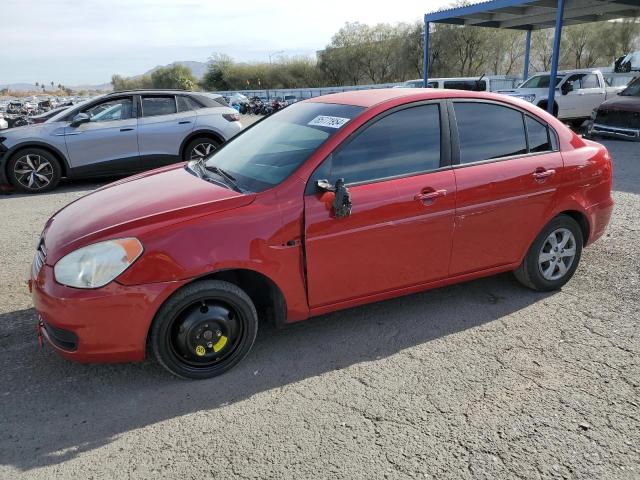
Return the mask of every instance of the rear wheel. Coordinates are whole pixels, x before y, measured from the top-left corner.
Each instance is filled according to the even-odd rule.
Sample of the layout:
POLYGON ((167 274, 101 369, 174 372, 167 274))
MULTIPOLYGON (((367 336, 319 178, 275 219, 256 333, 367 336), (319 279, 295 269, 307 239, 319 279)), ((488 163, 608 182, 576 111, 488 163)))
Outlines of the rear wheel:
POLYGON ((183 378, 200 379, 210 378, 222 374, 237 364, 248 354, 253 344, 257 333, 258 319, 255 307, 246 293, 235 285, 227 282, 214 280, 205 280, 187 286, 177 292, 165 302, 158 312, 151 329, 151 346, 158 362, 175 375, 183 378))
POLYGON ((29 148, 20 151, 13 155, 9 161, 8 166, 8 175, 10 183, 15 187, 23 191, 31 193, 39 193, 51 190, 56 187, 60 180, 61 174, 61 168, 57 159, 48 151, 36 148, 29 148))
POLYGON ((206 158, 215 152, 220 146, 220 142, 208 137, 198 137, 190 141, 184 151, 184 160, 197 160, 202 158, 206 158))
POLYGON ((552 291, 560 288, 570 280, 578 266, 583 246, 583 236, 580 227, 574 219, 566 215, 560 215, 551 221, 541 232, 531 246, 521 265, 513 272, 517 279, 524 285, 532 289, 540 291, 552 291))

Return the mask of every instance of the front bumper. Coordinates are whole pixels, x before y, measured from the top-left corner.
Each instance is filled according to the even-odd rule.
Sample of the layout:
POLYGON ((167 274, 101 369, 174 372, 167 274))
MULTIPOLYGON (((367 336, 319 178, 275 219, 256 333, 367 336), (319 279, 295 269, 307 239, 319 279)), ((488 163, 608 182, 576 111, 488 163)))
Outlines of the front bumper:
POLYGON ((34 267, 30 284, 31 294, 35 308, 42 321, 40 330, 51 346, 64 357, 81 362, 95 362, 99 363, 135 361, 143 360, 145 356, 147 334, 154 316, 161 304, 178 288, 187 281, 158 283, 133 286, 123 286, 114 281, 102 288, 93 290, 75 289, 58 284, 54 278, 53 267, 44 265, 38 270, 34 267))
POLYGON ((640 141, 640 129, 617 127, 596 123, 589 125, 588 132, 591 135, 598 135, 611 137, 631 140, 640 141))

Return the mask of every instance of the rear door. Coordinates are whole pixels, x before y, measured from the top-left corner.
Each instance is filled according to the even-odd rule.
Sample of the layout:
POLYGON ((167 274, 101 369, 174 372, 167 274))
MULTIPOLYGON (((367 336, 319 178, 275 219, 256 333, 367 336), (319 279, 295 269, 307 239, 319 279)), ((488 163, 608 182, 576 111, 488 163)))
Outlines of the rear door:
POLYGON ((518 262, 541 228, 545 218, 552 207, 563 169, 562 157, 557 147, 555 132, 541 121, 512 107, 496 102, 455 100, 452 104, 455 118, 451 122, 458 127, 452 131, 459 147, 454 149, 454 169, 457 187, 456 226, 454 231, 450 272, 453 276, 518 262))
POLYGON ((137 138, 137 128, 136 107, 132 96, 110 97, 98 103, 86 107, 80 112, 88 114, 91 121, 76 126, 66 125, 64 133, 71 168, 74 175, 96 175, 108 173, 123 173, 140 169, 139 153, 137 138))
POLYGON ((448 166, 449 157, 448 120, 439 103, 430 103, 401 109, 384 114, 363 127, 332 154, 311 177, 305 197, 305 242, 309 303, 312 308, 333 304, 436 280, 447 276, 455 205, 455 184, 453 172, 448 166), (336 218, 331 205, 333 194, 316 190, 315 182, 323 177, 333 183, 343 177, 351 193, 352 211, 348 217, 336 218))
POLYGON ((193 129, 196 116, 195 112, 182 96, 147 94, 139 96, 139 102, 141 115, 138 121, 138 140, 142 165, 145 169, 158 167, 180 161, 179 152, 182 142, 193 129))

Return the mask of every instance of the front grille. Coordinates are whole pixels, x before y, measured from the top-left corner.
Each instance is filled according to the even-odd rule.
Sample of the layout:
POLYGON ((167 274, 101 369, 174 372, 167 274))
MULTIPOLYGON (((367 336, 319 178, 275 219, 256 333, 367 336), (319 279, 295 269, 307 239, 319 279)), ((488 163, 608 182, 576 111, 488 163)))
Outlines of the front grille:
POLYGON ((595 123, 610 126, 633 129, 640 128, 640 112, 630 112, 615 110, 598 110, 595 121, 595 123))
POLYGON ((32 266, 33 277, 37 277, 41 269, 45 262, 46 256, 46 250, 43 239, 41 239, 38 245, 34 258, 32 266))

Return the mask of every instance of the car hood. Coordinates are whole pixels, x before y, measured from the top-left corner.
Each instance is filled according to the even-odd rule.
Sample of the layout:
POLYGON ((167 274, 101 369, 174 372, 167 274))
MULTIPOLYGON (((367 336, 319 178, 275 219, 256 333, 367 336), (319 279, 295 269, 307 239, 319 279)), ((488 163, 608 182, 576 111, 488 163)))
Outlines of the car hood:
POLYGON ((86 245, 111 238, 126 236, 136 236, 149 230, 206 215, 247 205, 255 199, 255 194, 243 194, 201 179, 185 168, 184 163, 140 174, 103 187, 75 201, 56 213, 46 224, 43 236, 47 253, 46 263, 52 265, 69 252, 86 245))
POLYGON ((616 110, 623 111, 640 112, 640 96, 629 96, 619 95, 607 100, 601 104, 598 109, 601 110, 616 110))
POLYGON ((24 139, 40 139, 49 135, 64 134, 64 129, 66 125, 66 122, 54 122, 48 123, 44 123, 27 125, 8 129, 3 132, 3 137, 6 137, 8 142, 18 141, 24 139))
POLYGON ((533 95, 531 94, 540 95, 548 92, 548 88, 518 88, 514 89, 499 90, 496 92, 502 94, 515 96, 522 95, 533 95))

